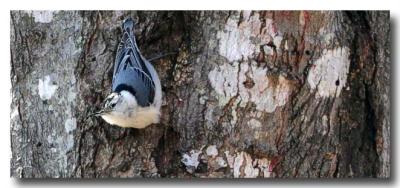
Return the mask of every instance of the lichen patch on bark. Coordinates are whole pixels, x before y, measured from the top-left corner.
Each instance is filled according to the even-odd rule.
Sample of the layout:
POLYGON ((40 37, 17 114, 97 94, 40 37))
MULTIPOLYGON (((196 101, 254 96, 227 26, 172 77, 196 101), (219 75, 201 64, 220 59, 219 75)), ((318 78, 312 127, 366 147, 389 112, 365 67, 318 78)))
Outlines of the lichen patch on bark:
POLYGON ((233 169, 233 174, 235 178, 236 178, 240 177, 241 173, 240 169, 243 164, 244 159, 243 152, 241 152, 241 154, 240 152, 234 160, 233 169))
POLYGON ((71 118, 66 120, 64 125, 65 127, 65 131, 68 133, 70 133, 76 129, 77 125, 76 119, 75 118, 71 118))
POLYGON ((251 42, 250 37, 255 37, 258 33, 261 27, 261 23, 258 17, 258 13, 249 18, 249 20, 246 20, 238 26, 238 17, 232 17, 227 20, 224 31, 218 32, 218 38, 220 38, 219 47, 220 54, 225 57, 230 61, 234 61, 239 60, 243 57, 247 57, 253 54, 256 50, 256 46, 251 42))
POLYGON ((207 147, 206 152, 207 155, 210 156, 214 157, 218 155, 218 151, 216 146, 215 145, 211 145, 207 147))
POLYGON ((15 107, 11 112, 10 119, 12 120, 19 115, 18 108, 19 107, 15 107))
POLYGON ((259 121, 255 119, 251 119, 248 123, 249 126, 253 129, 257 129, 261 127, 262 125, 263 124, 259 121))
POLYGON ((343 47, 330 50, 324 50, 322 56, 314 62, 314 64, 309 73, 307 79, 311 89, 317 89, 318 93, 317 97, 318 96, 323 97, 337 97, 340 95, 342 88, 346 86, 347 76, 349 69, 350 62, 349 57, 349 49, 346 47, 343 47))
POLYGON ((212 87, 218 95, 219 104, 222 106, 226 104, 233 97, 238 95, 237 100, 241 101, 239 106, 244 107, 247 102, 255 102, 257 111, 274 112, 277 107, 285 105, 291 92, 291 85, 289 80, 282 76, 275 78, 267 76, 268 68, 257 67, 256 62, 244 63, 233 62, 235 63, 221 65, 210 72, 208 77, 212 87), (254 84, 250 87, 246 86, 246 79, 251 79, 254 84))
POLYGON ((39 80, 38 87, 39 95, 42 100, 49 100, 53 95, 56 91, 58 87, 57 85, 52 83, 51 81, 51 77, 48 75, 44 77, 46 78, 40 79, 39 80))
POLYGON ((266 158, 260 158, 262 159, 255 158, 253 159, 251 155, 246 152, 241 151, 243 152, 237 153, 237 154, 234 160, 233 169, 233 173, 235 178, 256 178, 261 176, 264 177, 271 177, 272 172, 270 170, 270 162, 271 161, 266 158))
POLYGON ((191 150, 189 154, 183 154, 182 157, 181 162, 185 165, 188 172, 192 173, 198 166, 200 162, 199 161, 199 157, 202 152, 201 150, 197 151, 195 150, 191 150))
POLYGON ((264 45, 272 41, 276 45, 274 46, 279 46, 282 40, 282 37, 278 35, 278 32, 274 24, 274 19, 266 18, 264 22, 261 21, 259 13, 255 13, 251 16, 251 11, 242 11, 243 18, 241 20, 239 15, 231 15, 227 20, 224 30, 218 31, 217 36, 219 40, 219 53, 226 58, 231 62, 249 58, 254 54, 258 54, 260 51, 260 45, 264 45), (262 25, 266 25, 263 28, 262 25))
POLYGON ((56 11, 28 11, 29 14, 30 12, 33 18, 34 16, 34 21, 40 23, 50 23, 53 19, 53 13, 58 12, 56 11))

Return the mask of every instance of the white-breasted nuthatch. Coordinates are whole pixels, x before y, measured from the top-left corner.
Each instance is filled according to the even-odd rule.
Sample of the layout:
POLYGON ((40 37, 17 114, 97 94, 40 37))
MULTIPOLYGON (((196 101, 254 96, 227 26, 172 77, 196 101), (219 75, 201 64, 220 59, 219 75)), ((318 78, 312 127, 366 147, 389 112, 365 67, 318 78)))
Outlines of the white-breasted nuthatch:
POLYGON ((141 54, 138 48, 133 31, 135 24, 131 18, 129 18, 124 21, 122 26, 123 30, 123 35, 118 47, 114 67, 112 86, 112 93, 108 95, 104 102, 104 107, 94 115, 101 116, 104 120, 110 124, 122 127, 144 128, 151 124, 159 122, 160 113, 160 109, 162 101, 162 94, 160 80, 155 69, 141 54))

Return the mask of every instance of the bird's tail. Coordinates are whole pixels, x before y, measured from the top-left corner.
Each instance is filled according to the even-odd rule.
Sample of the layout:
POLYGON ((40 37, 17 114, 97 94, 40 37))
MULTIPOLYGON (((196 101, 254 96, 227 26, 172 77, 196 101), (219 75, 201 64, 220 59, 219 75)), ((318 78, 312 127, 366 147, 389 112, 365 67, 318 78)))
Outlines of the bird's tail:
POLYGON ((134 33, 135 22, 134 22, 132 18, 128 18, 123 21, 122 27, 124 31, 124 36, 122 40, 126 46, 134 47, 133 48, 133 53, 134 53, 136 58, 141 58, 140 53, 136 43, 136 39, 134 33))
POLYGON ((135 24, 133 20, 131 19, 133 18, 128 18, 124 20, 123 25, 123 29, 129 33, 133 32, 133 31, 135 24))

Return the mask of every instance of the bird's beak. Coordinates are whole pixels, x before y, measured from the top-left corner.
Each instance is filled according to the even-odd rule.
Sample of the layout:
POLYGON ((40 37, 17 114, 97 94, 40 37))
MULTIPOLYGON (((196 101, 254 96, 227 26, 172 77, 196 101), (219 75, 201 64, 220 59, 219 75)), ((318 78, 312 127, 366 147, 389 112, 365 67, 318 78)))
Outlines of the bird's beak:
POLYGON ((106 112, 103 110, 101 110, 99 111, 88 115, 87 118, 94 117, 92 116, 98 117, 104 114, 106 112))
POLYGON ((96 116, 96 117, 100 116, 105 112, 102 110, 97 112, 96 112, 92 114, 92 116, 96 116))

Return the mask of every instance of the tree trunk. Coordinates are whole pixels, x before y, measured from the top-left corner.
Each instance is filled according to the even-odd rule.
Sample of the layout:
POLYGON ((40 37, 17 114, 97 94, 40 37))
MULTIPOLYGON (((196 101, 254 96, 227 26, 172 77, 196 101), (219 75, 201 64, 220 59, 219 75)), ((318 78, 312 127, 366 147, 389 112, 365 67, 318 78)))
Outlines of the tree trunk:
POLYGON ((262 11, 91 11, 11 11, 11 71, 12 93, 11 118, 11 176, 20 178, 43 177, 270 177, 276 178, 291 177, 390 177, 390 34, 389 11, 356 12, 262 11), (114 59, 121 32, 122 19, 132 16, 138 23, 135 31, 139 47, 145 57, 150 58, 162 53, 178 51, 178 53, 152 62, 160 76, 163 89, 163 101, 161 122, 144 129, 121 128, 107 124, 100 118, 86 118, 89 114, 99 109, 103 100, 110 91, 114 59))

